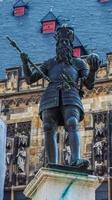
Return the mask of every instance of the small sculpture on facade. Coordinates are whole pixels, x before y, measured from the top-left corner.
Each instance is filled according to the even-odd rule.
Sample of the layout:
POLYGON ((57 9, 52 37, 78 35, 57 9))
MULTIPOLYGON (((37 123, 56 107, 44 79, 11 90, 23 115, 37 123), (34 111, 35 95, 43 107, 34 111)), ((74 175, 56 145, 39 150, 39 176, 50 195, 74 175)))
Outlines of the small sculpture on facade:
POLYGON ((28 146, 28 136, 24 134, 24 131, 20 136, 19 134, 18 142, 18 146, 28 147, 26 146, 28 146))
POLYGON ((63 160, 65 165, 70 165, 71 161, 71 151, 69 141, 69 134, 66 130, 65 132, 64 143, 63 156, 63 160))
POLYGON ((97 122, 99 123, 95 123, 95 137, 99 137, 97 136, 101 137, 104 137, 105 135, 105 123, 101 122, 97 122))
POLYGON ((20 147, 20 149, 18 149, 18 153, 16 157, 17 159, 17 166, 19 171, 21 172, 25 172, 26 156, 26 152, 24 148, 25 147, 20 147))
POLYGON ((70 165, 71 157, 71 153, 70 146, 69 145, 65 146, 65 148, 63 149, 64 157, 64 161, 65 165, 70 165))
POLYGON ((6 161, 7 165, 10 165, 12 157, 12 153, 11 152, 7 152, 6 155, 6 161))
POLYGON ((9 151, 12 147, 12 139, 8 137, 7 136, 6 143, 6 147, 9 151))
POLYGON ((95 156, 96 160, 101 162, 102 161, 103 153, 103 146, 102 141, 99 141, 95 143, 93 147, 95 152, 95 156))
POLYGON ((8 72, 7 77, 8 75, 7 79, 8 77, 7 82, 7 89, 12 91, 16 89, 17 89, 18 84, 17 86, 18 82, 18 76, 16 71, 12 71, 14 72, 8 72))
POLYGON ((56 132, 59 125, 63 125, 66 130, 68 131, 69 135, 69 139, 71 154, 71 161, 70 165, 78 167, 88 167, 88 161, 80 158, 79 122, 83 119, 84 115, 83 104, 82 106, 81 100, 83 93, 82 89, 82 85, 85 85, 89 90, 93 89, 94 85, 95 77, 95 72, 98 70, 100 61, 98 55, 94 54, 88 55, 86 60, 88 64, 86 64, 83 60, 79 58, 73 57, 73 47, 74 33, 73 28, 67 26, 63 26, 58 28, 55 35, 56 43, 56 56, 43 63, 38 70, 31 70, 29 64, 29 59, 26 53, 21 53, 21 57, 23 64, 23 68, 26 80, 28 84, 32 84, 42 78, 46 78, 49 82, 48 86, 43 95, 40 102, 40 116, 43 122, 43 126, 45 135, 45 151, 47 155, 48 161, 49 163, 53 163, 58 164, 58 151, 56 137, 56 132))

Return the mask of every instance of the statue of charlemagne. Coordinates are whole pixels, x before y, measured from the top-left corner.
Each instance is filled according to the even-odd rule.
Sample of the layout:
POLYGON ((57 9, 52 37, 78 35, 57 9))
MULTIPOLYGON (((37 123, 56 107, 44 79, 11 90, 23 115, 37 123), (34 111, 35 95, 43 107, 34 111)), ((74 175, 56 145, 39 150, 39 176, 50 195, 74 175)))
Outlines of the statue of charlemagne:
MULTIPOLYGON (((69 135, 69 139, 71 154, 71 161, 70 165, 78 167, 83 166, 88 166, 88 161, 80 158, 80 154, 79 123, 84 117, 84 113, 83 106, 81 100, 82 93, 81 89, 78 84, 80 80, 87 89, 91 90, 94 86, 95 77, 95 73, 98 69, 99 65, 99 57, 95 54, 91 54, 87 56, 87 61, 89 68, 83 60, 79 58, 73 57, 73 48, 74 32, 72 28, 67 26, 63 26, 58 28, 55 35, 56 43, 56 56, 43 63, 40 67, 41 71, 50 79, 49 84, 41 98, 40 105, 40 115, 43 122, 43 126, 45 135, 45 149, 49 163, 58 164, 58 157, 56 137, 56 132, 59 125, 63 125, 69 135)), ((42 78, 40 71, 35 70, 31 70, 28 62, 28 58, 27 54, 23 53, 22 52, 21 57, 23 64, 23 68, 26 80, 28 84, 32 84, 42 78)))

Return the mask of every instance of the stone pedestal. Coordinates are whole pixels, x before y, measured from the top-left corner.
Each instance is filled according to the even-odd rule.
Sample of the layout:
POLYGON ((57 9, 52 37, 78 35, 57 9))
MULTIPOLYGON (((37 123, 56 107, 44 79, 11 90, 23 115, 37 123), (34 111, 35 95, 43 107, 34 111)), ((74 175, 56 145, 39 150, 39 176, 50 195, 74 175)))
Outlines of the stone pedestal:
POLYGON ((24 192, 25 195, 33 200, 88 200, 95 200, 95 191, 97 187, 99 184, 98 178, 96 176, 90 175, 86 173, 69 171, 67 170, 54 169, 48 168, 41 168, 34 178, 29 184, 26 188, 24 192))

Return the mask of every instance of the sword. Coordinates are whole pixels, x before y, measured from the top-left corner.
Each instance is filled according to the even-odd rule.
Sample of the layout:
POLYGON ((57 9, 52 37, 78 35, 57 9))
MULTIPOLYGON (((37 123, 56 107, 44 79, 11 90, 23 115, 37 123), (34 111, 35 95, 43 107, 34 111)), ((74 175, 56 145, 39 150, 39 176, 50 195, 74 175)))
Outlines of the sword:
MULTIPOLYGON (((34 64, 28 57, 28 61, 31 65, 33 67, 38 71, 40 72, 44 79, 45 79, 49 82, 50 82, 50 78, 49 80, 48 76, 47 76, 41 71, 42 70, 35 65, 37 64, 34 64)), ((17 52, 18 51, 21 55, 22 51, 18 46, 17 43, 8 36, 6 37, 9 41, 11 46, 14 46, 12 47, 16 48, 17 52)))

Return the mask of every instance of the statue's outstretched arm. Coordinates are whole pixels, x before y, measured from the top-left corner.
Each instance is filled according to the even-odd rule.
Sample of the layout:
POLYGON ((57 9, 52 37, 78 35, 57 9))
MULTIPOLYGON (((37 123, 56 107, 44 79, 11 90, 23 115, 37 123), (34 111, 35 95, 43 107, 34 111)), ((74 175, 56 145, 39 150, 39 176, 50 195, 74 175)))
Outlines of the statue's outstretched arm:
POLYGON ((84 84, 87 88, 88 89, 90 90, 93 89, 95 82, 95 74, 98 69, 100 65, 100 60, 98 55, 93 53, 89 55, 88 54, 87 61, 87 62, 89 66, 89 73, 87 77, 84 81, 84 84))
MULTIPOLYGON (((41 71, 35 70, 37 69, 31 70, 28 62, 28 55, 24 53, 21 53, 21 58, 23 65, 23 69, 26 81, 27 81, 27 84, 31 84, 37 81, 42 78, 43 78, 42 73, 39 72, 41 71)), ((47 67, 47 62, 43 63, 40 68, 43 73, 47 75, 47 69, 46 65, 47 67)))

